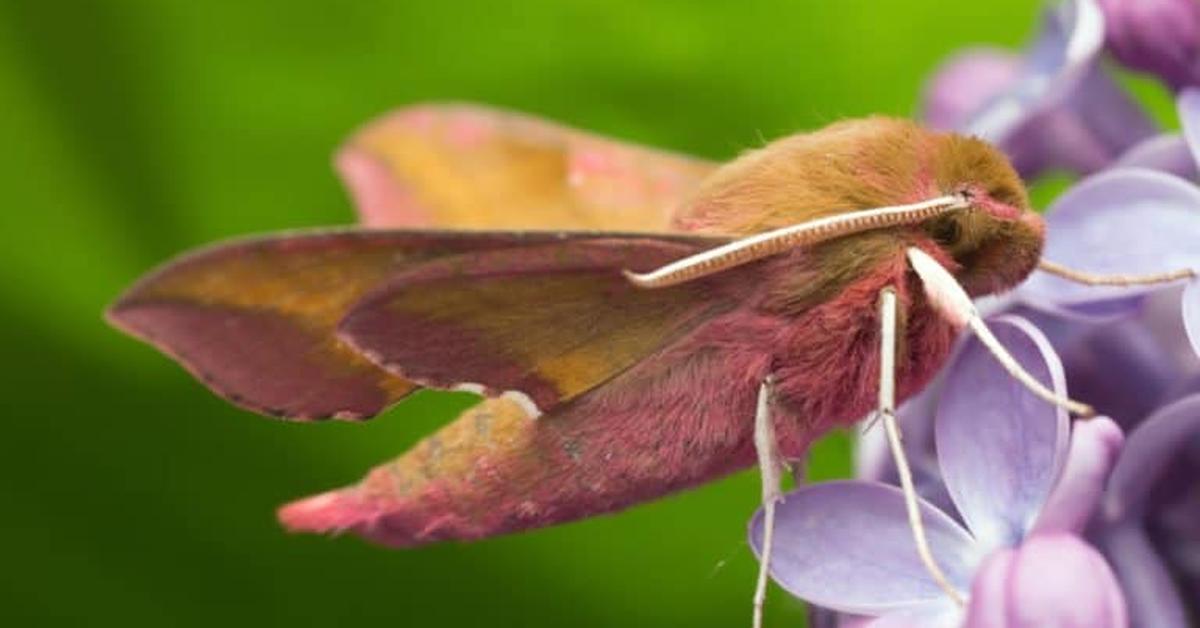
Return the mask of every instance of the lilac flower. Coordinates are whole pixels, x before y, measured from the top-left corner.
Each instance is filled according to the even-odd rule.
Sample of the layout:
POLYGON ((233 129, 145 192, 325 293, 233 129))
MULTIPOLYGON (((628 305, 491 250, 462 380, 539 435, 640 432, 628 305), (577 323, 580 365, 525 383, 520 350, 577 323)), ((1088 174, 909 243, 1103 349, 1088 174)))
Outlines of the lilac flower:
MULTIPOLYGON (((966 342, 946 375, 933 432, 939 465, 954 512, 923 503, 923 517, 936 559, 953 585, 970 596, 965 610, 957 608, 934 583, 917 557, 899 489, 878 482, 844 481, 805 486, 788 494, 777 510, 776 547, 771 573, 781 586, 813 604, 844 613, 877 617, 873 625, 910 625, 1027 626, 1046 622, 1084 626, 1121 626, 1125 624, 1124 598, 1102 556, 1077 535, 1094 510, 1121 441, 1120 428, 1105 418, 1078 425, 1068 444, 1068 417, 1015 383, 976 340, 966 342)), ((1044 336, 1025 320, 1004 316, 992 322, 998 336, 1030 372, 1062 393, 1065 387, 1062 368, 1044 336)), ((761 511, 751 523, 751 543, 757 549, 761 531, 761 511)))
MULTIPOLYGON (((1189 626, 1185 599, 1197 604, 1200 590, 1200 483, 1195 479, 1200 467, 1200 394, 1193 394, 1164 407, 1133 430, 1110 478, 1094 536, 1112 563, 1129 598, 1129 609, 1134 625, 1169 628, 1189 626), (1173 580, 1190 588, 1190 595, 1176 589, 1173 580)), ((1191 608, 1194 619, 1200 608, 1191 608)))
MULTIPOLYGON (((1034 311, 1025 312, 1048 337, 1062 357, 1071 394, 1090 403, 1131 431, 1104 500, 1106 507, 1087 525, 1088 536, 1114 565, 1136 626, 1187 626, 1187 622, 1162 619, 1182 616, 1182 599, 1200 603, 1200 505, 1200 418, 1200 361, 1187 342, 1183 321, 1178 317, 1178 290, 1151 295, 1133 317, 1103 323, 1054 316, 1034 311)), ((937 474, 916 460, 932 460, 934 445, 926 435, 934 423, 932 408, 947 388, 935 385, 901 407, 900 414, 906 437, 906 448, 918 478, 918 490, 935 503, 945 494, 929 488, 937 486, 937 474)), ((890 457, 878 448, 880 435, 870 432, 860 439, 859 470, 884 481, 896 483, 890 457)), ((1200 608, 1194 606, 1192 617, 1200 617, 1200 608)), ((1063 477, 1081 477, 1068 470, 1063 477)))
MULTIPOLYGON (((1074 268, 1099 273, 1153 273, 1192 268, 1200 271, 1200 187, 1176 175, 1128 165, 1149 165, 1180 173, 1195 172, 1200 152, 1200 90, 1186 90, 1179 96, 1179 111, 1184 133, 1178 140, 1159 138, 1138 147, 1119 160, 1123 165, 1085 179, 1064 193, 1046 212, 1047 234, 1045 257, 1074 268), (1167 151, 1161 147, 1176 144, 1167 151)), ((1039 271, 1014 291, 1013 298, 1020 303, 1060 317, 1097 320, 1134 316, 1145 310, 1147 293, 1175 290, 1169 301, 1173 301, 1188 330, 1197 354, 1200 350, 1196 330, 1200 327, 1199 288, 1193 280, 1179 299, 1177 286, 1110 287, 1104 288, 1076 284, 1039 271)), ((1082 327, 1051 334, 1057 346, 1066 337, 1083 332, 1082 327)))
POLYGON ((1178 90, 1189 85, 1200 85, 1200 4, 1194 0, 1099 0, 1099 5, 1105 16, 1107 47, 1120 62, 1131 68, 1156 75, 1173 89, 1178 90))
MULTIPOLYGON (((1012 610, 995 593, 1020 590, 1017 557, 1050 534, 1068 534, 1068 544, 1091 540, 1114 566, 1136 626, 1187 626, 1187 601, 1200 599, 1200 449, 1200 282, 1133 288, 1084 287, 1040 272, 1009 296, 990 303, 991 311, 1019 312, 1033 320, 1061 354, 1073 396, 1085 400, 1133 432, 1105 494, 1102 514, 1091 509, 1117 448, 1092 445, 1092 456, 1074 453, 1076 443, 1085 450, 1087 423, 1078 425, 1069 461, 1105 458, 1110 462, 1090 464, 1091 472, 1068 469, 1039 516, 1039 525, 1013 550, 996 550, 975 571, 967 624, 978 622, 977 607, 1012 610), (1085 508, 1066 508, 1055 500, 1064 494, 1085 508)), ((1047 212, 1047 258, 1074 268, 1099 273, 1154 273, 1200 266, 1200 190, 1196 186, 1200 161, 1200 90, 1185 88, 1193 79, 1166 79, 1177 89, 1181 134, 1148 135, 1142 128, 1119 156, 1098 149, 1120 147, 1121 143, 1076 143, 1074 139, 1114 137, 1091 133, 1097 119, 1124 125, 1143 118, 1125 97, 1110 98, 1103 89, 1082 97, 1101 74, 1092 57, 1060 55, 1061 65, 1047 64, 1059 87, 1021 101, 1021 83, 1028 80, 1037 51, 1071 50, 1070 42, 1086 35, 1090 2, 1077 2, 1048 27, 1022 66, 1014 56, 982 50, 959 57, 937 76, 927 98, 926 115, 941 127, 984 131, 1007 151, 1027 176, 1046 167, 1067 167, 1087 173, 1107 164, 1109 169, 1073 185, 1047 212), (981 120, 1017 120, 1008 126, 980 124, 981 120), (989 112, 1007 101, 1009 117, 989 112), (1091 113, 1077 111, 1081 100, 1091 100, 1091 113)), ((961 507, 949 488, 958 480, 943 463, 938 431, 946 402, 964 394, 957 374, 952 372, 899 410, 920 493, 933 503, 961 507)), ((1109 45, 1118 56, 1144 45, 1159 45, 1153 55, 1182 47, 1192 23, 1149 28, 1149 12, 1162 13, 1167 2, 1105 4, 1110 24, 1109 45)), ((859 445, 859 475, 895 483, 891 462, 877 434, 867 434, 859 445)), ((1194 72, 1198 55, 1192 51, 1174 70, 1194 72)), ((1033 590, 1056 594, 1043 583, 1033 590)), ((1192 608, 1191 620, 1200 617, 1200 608, 1192 608)), ((1185 12, 1200 13, 1194 1, 1185 12)), ((1020 608, 1034 603, 1021 597, 1020 608)))
POLYGON ((1154 126, 1144 113, 1117 85, 1097 61, 1104 41, 1104 18, 1094 0, 1067 0, 1047 16, 1042 32, 1022 57, 987 49, 977 49, 951 59, 935 75, 925 96, 924 118, 934 128, 951 129, 977 135, 1003 148, 1023 176, 1029 177, 1053 167, 1088 173, 1102 169, 1127 149, 1154 134, 1154 126))

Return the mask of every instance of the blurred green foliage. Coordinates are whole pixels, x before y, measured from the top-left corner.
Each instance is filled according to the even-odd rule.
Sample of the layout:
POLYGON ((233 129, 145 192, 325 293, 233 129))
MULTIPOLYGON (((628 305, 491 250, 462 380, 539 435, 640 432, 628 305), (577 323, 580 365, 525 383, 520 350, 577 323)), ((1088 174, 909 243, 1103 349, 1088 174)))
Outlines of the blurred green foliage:
MULTIPOLYGON (((285 425, 230 408, 152 350, 103 326, 99 311, 132 279, 177 251, 244 233, 352 221, 350 205, 328 164, 331 151, 353 127, 396 105, 427 99, 475 100, 533 112, 613 135, 721 159, 784 132, 874 112, 911 114, 926 75, 946 54, 975 41, 1015 47, 1032 31, 1039 0, 772 2, 529 1, 516 3, 389 1, 196 2, 135 0, 52 2, 9 0, 0 4, 0 137, 5 145, 0 218, 0 355, 4 356, 3 421, 0 439, 0 615, 24 625, 218 626, 222 625, 547 626, 746 626, 755 563, 744 542, 745 521, 758 500, 757 478, 750 473, 616 516, 472 545, 445 545, 410 551, 381 550, 351 538, 288 537, 274 524, 273 508, 286 500, 355 480, 370 465, 398 453, 470 402, 465 396, 422 394, 369 424, 285 425)), ((821 446, 813 471, 821 478, 849 472, 845 436, 821 446)), ((770 626, 800 626, 803 607, 775 589, 767 609, 770 626)))

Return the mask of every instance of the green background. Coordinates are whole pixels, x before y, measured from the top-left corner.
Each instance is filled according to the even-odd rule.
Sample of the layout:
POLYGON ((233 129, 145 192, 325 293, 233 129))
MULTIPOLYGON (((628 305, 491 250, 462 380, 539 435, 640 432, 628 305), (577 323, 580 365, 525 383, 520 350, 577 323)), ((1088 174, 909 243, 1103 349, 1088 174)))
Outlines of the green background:
MULTIPOLYGON (((538 113, 605 133, 720 159, 781 133, 873 112, 911 114, 927 73, 947 54, 973 41, 1016 46, 1033 30, 1038 0, 729 2, 546 1, 493 4, 454 2, 41 2, 0 2, 0 199, 0 355, 4 356, 0 451, 0 614, 30 625, 276 625, 747 626, 755 563, 744 542, 745 521, 757 502, 758 479, 750 473, 616 516, 480 543, 395 552, 356 540, 285 535, 274 523, 273 508, 289 499, 353 481, 370 466, 400 452, 471 401, 465 396, 422 394, 369 424, 289 425, 248 415, 219 401, 162 356, 104 326, 99 312, 128 282, 175 252, 242 233, 353 221, 349 202, 329 166, 330 152, 353 127, 394 106, 426 99, 475 100, 538 113)), ((814 467, 821 478, 848 472, 845 436, 823 446, 814 467)), ((768 604, 769 626, 800 625, 803 608, 776 588, 768 604)))

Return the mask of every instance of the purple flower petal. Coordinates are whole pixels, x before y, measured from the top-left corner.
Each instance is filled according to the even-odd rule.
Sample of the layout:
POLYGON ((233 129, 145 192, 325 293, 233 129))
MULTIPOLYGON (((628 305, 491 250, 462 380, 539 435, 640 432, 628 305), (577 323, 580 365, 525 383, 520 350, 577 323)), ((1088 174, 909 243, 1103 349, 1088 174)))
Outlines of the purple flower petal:
POLYGON ((1163 477, 1180 454, 1200 432, 1200 393, 1183 398, 1161 409, 1131 432, 1126 440, 1126 444, 1109 481, 1105 507, 1106 519, 1117 521, 1139 517, 1153 486, 1163 477))
MULTIPOLYGON (((1079 270, 1100 273, 1150 273, 1200 266, 1200 189, 1184 180, 1168 174, 1140 169, 1122 169, 1105 172, 1086 179, 1063 194, 1047 213, 1046 258, 1079 270)), ((1018 290, 1022 299, 1029 304, 1073 305, 1117 299, 1125 299, 1157 289, 1162 286, 1126 287, 1085 286, 1036 271, 1018 290)))
MULTIPOLYGON (((834 481, 806 486, 789 493, 777 507, 774 551, 771 562, 771 576, 785 589, 805 601, 842 612, 871 615, 913 610, 933 604, 949 604, 944 592, 935 585, 917 556, 900 489, 888 485, 854 481, 834 481)), ((923 503, 922 516, 935 558, 950 580, 965 590, 980 557, 969 534, 944 513, 923 503)), ((750 541, 756 555, 761 551, 762 510, 750 522, 750 541)))
MULTIPOLYGON (((1026 308, 1078 323, 1106 323, 1128 318, 1140 311, 1144 303, 1143 294, 1131 292, 1127 298, 1115 298, 1098 301, 1088 301, 1076 303, 1059 303, 1028 296, 1019 287, 1015 293, 1026 308)), ((1032 275, 1027 283, 1035 279, 1032 275)))
POLYGON ((1033 537, 1014 550, 1001 550, 990 555, 978 572, 973 583, 965 624, 966 628, 1031 628, 1045 626, 1088 628, 1123 628, 1126 624, 1126 613, 1123 595, 1110 568, 1097 551, 1074 535, 1054 534, 1033 537))
POLYGON ((1085 401, 1124 426, 1131 426, 1143 419, 1166 400, 1168 394, 1184 372, 1157 335, 1155 329, 1150 329, 1142 317, 1112 324, 1084 327, 1076 337, 1061 343, 1051 331, 1046 332, 1063 359, 1070 389, 1074 396, 1085 401))
POLYGON ((1194 163, 1200 164, 1200 88, 1189 88, 1180 93, 1176 100, 1178 115, 1183 132, 1183 136, 1190 150, 1194 163))
POLYGON ((1188 143, 1181 134, 1170 133, 1151 136, 1134 145, 1119 157, 1110 167, 1115 168, 1142 168, 1164 172, 1188 179, 1195 179, 1197 175, 1197 162, 1188 143))
POLYGON ((1125 522, 1104 530, 1099 541, 1112 565, 1125 592, 1132 626, 1172 628, 1182 628, 1189 625, 1182 601, 1176 591, 1172 578, 1139 522, 1125 522))
POLYGON ((943 63, 935 72, 924 94, 921 117, 930 127, 941 130, 950 130, 962 127, 972 115, 988 102, 1000 96, 1017 81, 1022 64, 1021 59, 1015 54, 993 48, 976 48, 961 51, 943 63))
POLYGON ((1009 608, 1009 578, 1017 552, 1011 549, 1001 549, 990 554, 977 572, 971 588, 969 604, 966 611, 965 627, 970 628, 1011 628, 1008 622, 1009 608))
POLYGON ((1191 281, 1183 292, 1182 303, 1182 314, 1187 336, 1196 354, 1200 357, 1200 281, 1191 281))
POLYGON ((1147 115, 1141 105, 1124 90, 1103 64, 1094 64, 1084 76, 1079 86, 1069 97, 1071 109, 1078 119, 1085 121, 1091 137, 1101 145, 1108 149, 1110 162, 1131 147, 1157 134, 1157 127, 1147 115))
MULTIPOLYGON (((810 628, 838 628, 845 625, 842 620, 846 618, 846 623, 852 621, 850 616, 846 616, 835 611, 817 606, 812 604, 807 604, 807 626, 810 628)), ((853 617, 853 621, 861 618, 853 617)))
MULTIPOLYGON (((1060 473, 1065 458, 1068 430, 1066 412, 1040 399, 1011 377, 977 339, 972 338, 949 369, 938 410, 935 429, 938 457, 946 485, 962 517, 982 547, 988 549, 1015 545, 1028 531, 1060 473)), ((1065 380, 1060 361, 1045 336, 1029 322, 1017 317, 1000 317, 989 322, 997 337, 1029 373, 1059 394, 1065 394, 1065 380)))
MULTIPOLYGON (((940 374, 916 395, 903 402, 897 410, 897 421, 904 434, 904 447, 912 462, 918 466, 933 458, 933 420, 944 377, 940 374)), ((885 431, 879 425, 873 425, 860 434, 855 453, 855 474, 856 478, 895 483, 895 466, 889 449, 885 431)))
POLYGON ((1124 596, 1110 567, 1098 551, 1074 535, 1064 534, 1035 535, 1024 542, 1016 552, 1009 566, 1007 581, 1007 604, 992 611, 986 608, 971 612, 971 616, 1003 614, 1009 627, 1057 626, 1085 628, 1124 628, 1128 623, 1124 596))
POLYGON ((1200 359, 1193 347, 1187 328, 1187 311, 1182 309, 1185 299, 1196 298, 1186 292, 1196 282, 1186 282, 1148 295, 1144 309, 1138 318, 1142 323, 1156 338, 1160 347, 1161 361, 1175 370, 1177 379, 1187 379, 1195 375, 1200 375, 1200 359))
MULTIPOLYGON (((909 461, 916 490, 922 498, 954 518, 956 512, 942 478, 935 454, 933 428, 937 402, 945 378, 943 372, 925 387, 920 393, 904 402, 897 410, 897 420, 903 432, 903 446, 909 461)), ((873 425, 860 433, 855 450, 855 477, 899 486, 899 480, 884 428, 879 425, 873 425)))
MULTIPOLYGON (((865 429, 858 434, 855 444, 853 464, 854 468, 854 477, 866 480, 882 482, 890 482, 893 465, 888 442, 886 435, 882 429, 876 429, 875 425, 865 429)), ((907 439, 904 445, 907 451, 909 446, 907 439)))
POLYGON ((1116 461, 1123 442, 1123 433, 1116 423, 1104 416, 1095 419, 1076 421, 1073 426, 1067 459, 1063 472, 1034 525, 1033 535, 1054 532, 1083 533, 1101 499, 1111 470, 1116 461))
POLYGON ((1143 110, 1116 82, 1105 67, 1097 64, 1090 67, 1075 89, 1069 94, 1066 104, 1050 113, 1031 131, 1036 139, 1030 143, 1040 152, 1032 162, 1035 166, 1039 160, 1043 168, 1056 167, 1084 173, 1094 172, 1103 169, 1133 146, 1156 134, 1156 127, 1143 110))
POLYGON ((1193 0, 1098 0, 1106 18, 1108 48, 1119 61, 1131 68, 1155 74, 1174 89, 1200 82, 1200 4, 1193 0))

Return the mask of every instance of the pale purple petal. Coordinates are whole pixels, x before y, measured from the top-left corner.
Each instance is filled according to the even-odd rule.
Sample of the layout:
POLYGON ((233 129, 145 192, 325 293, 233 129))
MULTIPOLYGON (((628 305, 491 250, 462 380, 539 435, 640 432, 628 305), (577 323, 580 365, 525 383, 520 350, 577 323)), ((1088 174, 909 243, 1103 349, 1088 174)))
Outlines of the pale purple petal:
POLYGON ((1185 283, 1149 294, 1139 319, 1156 338, 1160 347, 1162 361, 1175 370, 1179 378, 1184 379, 1200 374, 1200 358, 1197 354, 1189 337, 1185 315, 1181 315, 1181 308, 1185 298, 1195 298, 1185 293, 1193 282, 1185 283))
POLYGON ((1116 423, 1106 417, 1099 417, 1093 419, 1076 421, 1073 426, 1067 459, 1063 472, 1033 527, 1032 534, 1059 532, 1081 534, 1086 528, 1100 502, 1110 473, 1123 444, 1123 433, 1116 423))
MULTIPOLYGON (((1173 175, 1141 169, 1122 169, 1104 172, 1086 179, 1063 194, 1046 214, 1047 232, 1045 258, 1079 270, 1098 273, 1152 273, 1200 267, 1200 188, 1173 175)), ((1124 287, 1086 286, 1036 271, 1018 290, 1021 298, 1032 305, 1045 304, 1067 305, 1123 299, 1157 289, 1162 286, 1124 287)))
MULTIPOLYGON (((903 431, 905 450, 909 457, 923 460, 933 458, 933 420, 944 377, 939 375, 917 394, 901 404, 897 410, 897 422, 903 431)), ((870 419, 860 434, 855 452, 855 476, 862 479, 893 482, 895 476, 893 460, 889 450, 885 430, 870 419)))
POLYGON ((1132 625, 1159 628, 1183 628, 1189 625, 1183 605, 1170 575, 1139 522, 1130 521, 1110 527, 1102 532, 1099 541, 1124 590, 1132 625))
POLYGON ((1200 281, 1191 281, 1183 293, 1182 302, 1182 314, 1187 336, 1196 354, 1200 356, 1200 281))
POLYGON ((1197 162, 1188 143, 1181 134, 1170 133, 1151 136, 1134 145, 1119 157, 1110 167, 1115 168, 1142 168, 1164 172, 1188 179, 1195 179, 1197 175, 1197 162))
MULTIPOLYGON (((855 444, 853 463, 854 467, 854 477, 866 480, 888 482, 894 465, 890 453, 886 433, 878 426, 871 426, 868 430, 867 425, 860 424, 862 428, 857 437, 855 444)), ((907 441, 904 448, 908 448, 907 441)))
MULTIPOLYGON (((903 433, 903 446, 909 461, 916 490, 921 497, 953 517, 957 514, 944 484, 934 451, 934 419, 937 402, 945 378, 943 371, 918 394, 904 402, 897 410, 897 421, 903 433)), ((860 432, 855 451, 855 477, 899 486, 896 468, 888 443, 885 430, 877 420, 860 432)))
MULTIPOLYGON (((981 546, 988 549, 1015 545, 1027 533, 1060 473, 1065 458, 1068 433, 1066 412, 1040 399, 1009 375, 979 341, 973 337, 950 367, 936 417, 937 452, 944 479, 957 508, 981 546)), ((1046 337, 1028 321, 1008 315, 988 321, 996 336, 1031 375, 1059 394, 1065 394, 1065 381, 1061 363, 1046 337)))
POLYGON ((1200 88, 1189 88, 1181 92, 1177 98, 1177 110, 1184 137, 1192 155, 1193 160, 1196 164, 1200 164, 1200 88))
POLYGON ((1179 455, 1200 432, 1200 393, 1179 400, 1161 409, 1129 434, 1122 454, 1113 470, 1106 496, 1105 513, 1108 520, 1117 521, 1140 516, 1153 487, 1168 471, 1179 455))
MULTIPOLYGON (((782 587, 803 600, 830 609, 848 613, 879 615, 947 602, 945 594, 935 585, 917 556, 900 489, 888 485, 855 481, 834 481, 806 486, 788 493, 777 507, 774 551, 771 561, 771 575, 782 587)), ((935 558, 951 582, 965 589, 980 558, 970 535, 943 512, 923 503, 922 516, 935 558)), ((757 555, 761 549, 762 513, 760 508, 750 523, 750 543, 757 555)))
POLYGON ((1124 597, 1111 568, 1098 551, 1074 535, 1064 534, 1049 534, 1030 537, 1016 551, 1008 576, 1008 603, 1004 609, 1010 627, 1056 626, 1066 628, 1124 628, 1128 624, 1124 597))
POLYGON ((1006 51, 989 48, 976 48, 959 52, 943 63, 935 72, 924 94, 922 108, 922 118, 932 129, 947 130, 961 128, 972 114, 980 110, 983 105, 1004 93, 1018 78, 1022 64, 1019 56, 1006 51))

